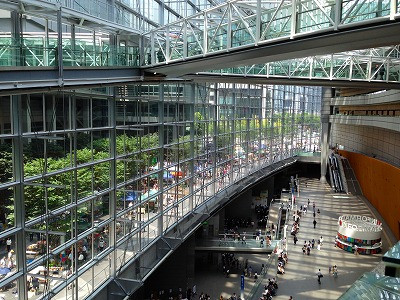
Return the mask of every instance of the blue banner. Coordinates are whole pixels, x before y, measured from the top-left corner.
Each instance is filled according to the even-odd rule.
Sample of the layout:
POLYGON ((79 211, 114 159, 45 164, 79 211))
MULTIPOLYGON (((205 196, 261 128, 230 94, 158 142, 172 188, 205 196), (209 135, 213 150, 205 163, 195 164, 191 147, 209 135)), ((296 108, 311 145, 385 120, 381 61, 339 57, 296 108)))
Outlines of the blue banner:
POLYGON ((244 275, 241 275, 241 291, 244 291, 244 275))

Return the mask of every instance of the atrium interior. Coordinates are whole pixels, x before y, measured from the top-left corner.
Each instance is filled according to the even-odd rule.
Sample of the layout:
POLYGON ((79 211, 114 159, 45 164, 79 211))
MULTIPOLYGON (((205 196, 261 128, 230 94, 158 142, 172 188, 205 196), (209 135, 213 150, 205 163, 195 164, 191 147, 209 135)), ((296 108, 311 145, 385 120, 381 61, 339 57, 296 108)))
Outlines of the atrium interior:
MULTIPOLYGON (((382 222, 383 232, 378 254, 368 247, 370 257, 360 250, 359 270, 345 269, 351 275, 340 281, 331 281, 327 290, 304 293, 301 282, 291 283, 300 271, 289 269, 279 289, 282 300, 293 291, 294 299, 332 299, 354 299, 357 294, 374 299, 400 299, 400 245, 395 243, 400 239, 400 92, 400 2, 395 0, 90 0, 0 0, 0 299, 153 299, 150 295, 158 279, 169 274, 165 267, 176 265, 186 268, 175 285, 167 280, 160 288, 184 289, 184 295, 195 286, 212 286, 197 266, 221 264, 221 253, 239 252, 242 261, 268 255, 261 275, 244 288, 244 299, 260 299, 266 279, 277 276, 275 252, 284 249, 301 267, 301 248, 287 248, 286 231, 275 231, 269 245, 254 246, 258 231, 266 236, 270 224, 290 226, 293 214, 308 197, 322 210, 317 227, 335 248, 324 254, 324 266, 350 258, 341 248, 351 247, 338 235, 338 216, 359 213, 382 222), (255 214, 254 208, 268 206, 265 222, 256 217, 247 246, 221 244, 221 238, 226 239, 228 220, 255 214)), ((240 271, 238 277, 217 278, 214 298, 241 294, 240 271)), ((301 236, 313 232, 310 214, 308 224, 302 223, 301 236)), ((311 268, 304 271, 311 278, 316 274, 311 268)))

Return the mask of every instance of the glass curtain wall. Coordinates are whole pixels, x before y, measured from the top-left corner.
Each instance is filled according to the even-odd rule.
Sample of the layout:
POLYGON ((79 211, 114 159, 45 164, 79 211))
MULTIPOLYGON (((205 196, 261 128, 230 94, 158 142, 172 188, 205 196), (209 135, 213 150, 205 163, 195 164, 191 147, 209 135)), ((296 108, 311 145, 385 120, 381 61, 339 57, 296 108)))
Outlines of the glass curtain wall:
POLYGON ((99 287, 104 281, 113 276, 140 251, 171 229, 193 210, 259 168, 302 152, 310 152, 319 150, 319 140, 321 88, 233 84, 187 84, 169 83, 154 85, 137 85, 95 89, 1 96, 0 107, 0 229, 1 251, 5 253, 4 266, 10 270, 0 278, 0 287, 8 297, 14 297, 13 292, 26 290, 26 295, 18 294, 19 299, 37 299, 51 293, 58 299, 83 299, 99 287))

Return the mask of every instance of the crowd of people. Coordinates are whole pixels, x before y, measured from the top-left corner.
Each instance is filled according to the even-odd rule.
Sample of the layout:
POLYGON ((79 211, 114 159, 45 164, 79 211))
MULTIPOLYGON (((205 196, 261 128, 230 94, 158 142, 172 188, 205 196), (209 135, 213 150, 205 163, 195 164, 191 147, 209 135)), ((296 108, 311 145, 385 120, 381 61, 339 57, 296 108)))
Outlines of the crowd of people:
POLYGON ((268 279, 268 284, 264 286, 264 291, 262 295, 262 297, 260 297, 260 300, 271 300, 273 296, 275 296, 277 293, 278 285, 275 278, 271 278, 273 279, 268 279))
POLYGON ((229 275, 232 271, 233 270, 238 271, 239 269, 239 259, 235 258, 235 257, 234 253, 222 253, 221 256, 222 264, 222 268, 223 274, 227 277, 229 277, 229 275))
POLYGON ((279 274, 285 274, 285 267, 288 262, 288 257, 286 252, 282 252, 278 255, 277 272, 279 274))
POLYGON ((232 217, 234 218, 226 218, 225 221, 225 229, 228 231, 233 232, 231 231, 238 232, 239 230, 239 228, 249 228, 254 226, 254 223, 249 216, 248 218, 232 217))
MULTIPOLYGON (((186 289, 186 292, 184 289, 180 288, 174 290, 174 289, 171 288, 167 290, 161 289, 157 291, 152 291, 150 295, 150 300, 176 300, 187 299, 189 300, 194 299, 195 293, 191 288, 186 289)), ((203 298, 204 300, 209 298, 203 298)))
POLYGON ((255 211, 257 219, 257 226, 260 228, 265 228, 268 220, 269 210, 269 206, 267 205, 262 205, 260 204, 255 206, 255 211))

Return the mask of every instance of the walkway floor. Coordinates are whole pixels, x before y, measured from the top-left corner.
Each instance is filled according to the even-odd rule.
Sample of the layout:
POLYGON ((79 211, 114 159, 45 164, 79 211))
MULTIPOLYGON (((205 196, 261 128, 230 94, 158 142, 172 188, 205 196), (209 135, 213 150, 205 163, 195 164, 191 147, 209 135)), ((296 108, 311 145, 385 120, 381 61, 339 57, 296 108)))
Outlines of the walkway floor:
MULTIPOLYGON (((381 255, 355 255, 334 246, 334 241, 337 231, 337 220, 340 215, 347 214, 366 215, 383 220, 378 216, 374 215, 369 208, 360 197, 349 195, 333 193, 327 184, 322 184, 318 180, 302 179, 300 185, 300 195, 296 200, 298 206, 303 205, 310 199, 311 208, 301 220, 300 225, 299 240, 296 246, 291 239, 288 244, 289 262, 284 275, 278 275, 279 291, 276 300, 287 300, 292 295, 294 300, 311 299, 336 299, 342 294, 364 273, 372 270, 381 260, 381 255), (323 244, 319 252, 316 248, 311 251, 310 257, 302 254, 302 245, 307 241, 323 236, 323 244), (322 214, 316 216, 317 226, 313 228, 313 220, 312 205, 313 201, 322 214), (329 274, 328 267, 336 264, 338 268, 338 279, 329 274), (320 269, 323 274, 322 285, 318 285, 316 273, 320 269)), ((392 246, 392 241, 385 232, 382 237, 383 243, 383 254, 392 246)))
MULTIPOLYGON (((297 206, 305 204, 310 198, 310 208, 307 214, 301 218, 298 245, 294 245, 290 235, 288 243, 289 262, 286 268, 286 275, 277 275, 279 287, 278 294, 274 300, 287 300, 292 295, 294 300, 331 299, 336 299, 343 293, 364 273, 372 270, 381 261, 381 254, 366 256, 353 254, 334 247, 334 241, 337 231, 337 218, 343 214, 355 214, 371 216, 382 220, 375 210, 370 208, 361 197, 343 194, 337 194, 332 192, 328 184, 322 184, 319 180, 300 178, 300 196, 296 197, 297 206), (323 235, 323 244, 319 252, 316 248, 311 251, 310 257, 302 254, 302 246, 305 240, 319 239, 323 235), (315 201, 316 209, 320 208, 321 214, 316 216, 317 224, 316 229, 313 228, 313 220, 312 205, 315 201), (328 270, 329 265, 338 265, 338 279, 329 274, 328 270), (318 285, 316 273, 320 267, 323 274, 322 285, 318 285)), ((218 299, 221 294, 226 299, 235 292, 240 295, 240 275, 232 274, 228 280, 220 273, 212 269, 207 272, 196 272, 197 293, 203 291, 208 293, 212 299, 218 299)), ((395 238, 390 232, 384 232, 382 237, 383 243, 383 253, 394 244, 395 238)), ((255 267, 267 258, 255 253, 254 255, 250 255, 249 262, 254 261, 255 267)), ((250 291, 252 284, 248 280, 245 285, 245 295, 250 291)), ((384 230, 387 228, 384 223, 384 230)))

